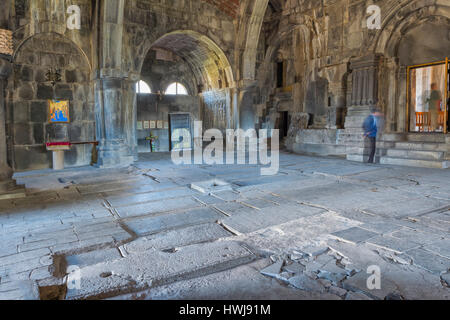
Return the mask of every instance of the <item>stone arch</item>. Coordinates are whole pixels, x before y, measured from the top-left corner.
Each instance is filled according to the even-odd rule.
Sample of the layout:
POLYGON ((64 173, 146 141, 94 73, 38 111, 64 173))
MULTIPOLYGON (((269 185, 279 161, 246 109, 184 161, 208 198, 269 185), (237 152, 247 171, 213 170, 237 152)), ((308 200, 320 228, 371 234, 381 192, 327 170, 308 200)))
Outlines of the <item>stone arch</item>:
POLYGON ((430 18, 433 17, 450 17, 450 4, 444 4, 443 2, 438 4, 434 1, 422 0, 415 0, 413 1, 404 1, 400 2, 393 8, 389 9, 387 8, 382 12, 391 12, 382 20, 382 30, 368 37, 366 48, 377 53, 392 55, 393 45, 397 39, 401 38, 402 34, 409 28, 415 24, 430 18))
MULTIPOLYGON (((193 30, 177 30, 165 34, 146 44, 147 51, 145 57, 149 56, 151 50, 158 50, 169 54, 178 65, 187 66, 189 70, 185 70, 191 75, 192 81, 185 76, 184 81, 168 76, 160 80, 161 91, 165 90, 165 86, 174 81, 182 83, 188 90, 193 100, 192 106, 193 118, 197 120, 202 120, 205 129, 216 128, 223 130, 234 127, 236 123, 235 114, 237 110, 234 97, 235 93, 235 81, 233 71, 226 54, 212 39, 193 30)), ((186 111, 190 111, 181 101, 178 106, 186 111)), ((141 62, 137 70, 142 74, 144 62, 141 62)), ((177 102, 171 103, 171 111, 177 102)), ((171 99, 163 96, 163 101, 171 99)))
POLYGON ((267 77, 267 70, 269 70, 269 65, 273 60, 276 53, 280 45, 286 38, 286 37, 291 36, 294 31, 299 31, 305 44, 304 49, 305 59, 307 59, 307 55, 313 54, 307 49, 306 43, 311 42, 311 33, 313 30, 306 24, 301 24, 297 25, 289 25, 284 27, 269 40, 271 44, 268 48, 266 52, 263 64, 260 68, 263 71, 257 75, 257 79, 263 84, 267 77))
POLYGON ((440 25, 444 28, 450 25, 450 4, 438 3, 434 1, 421 0, 403 1, 397 4, 383 20, 382 30, 368 38, 371 44, 366 46, 369 50, 384 55, 380 69, 379 107, 386 113, 386 132, 402 132, 406 130, 407 124, 406 114, 407 86, 407 66, 443 60, 448 53, 442 46, 446 48, 446 42, 435 41, 433 33, 423 31, 427 26, 440 25), (433 40, 433 48, 424 49, 421 45, 429 39, 433 40), (443 52, 436 52, 435 47, 441 47, 443 52), (430 33, 430 37, 425 36, 430 33))
POLYGON ((43 32, 33 33, 26 32, 27 36, 20 42, 16 45, 14 47, 13 60, 16 60, 18 55, 20 52, 22 47, 30 40, 45 34, 52 35, 56 38, 60 38, 60 39, 64 38, 64 41, 70 42, 70 43, 82 56, 89 67, 89 70, 92 71, 92 65, 88 56, 84 50, 77 45, 74 41, 69 38, 62 32, 58 32, 57 30, 57 26, 56 28, 52 28, 52 30, 47 32, 43 32))
POLYGON ((269 0, 248 0, 246 7, 244 4, 244 12, 240 24, 240 34, 238 38, 239 44, 243 50, 240 63, 239 62, 241 73, 242 79, 247 80, 254 80, 256 75, 256 64, 257 50, 262 26, 265 14, 268 6, 269 0))
POLYGON ((15 54, 19 51, 20 47, 31 38, 42 33, 49 33, 61 35, 70 40, 84 56, 92 69, 93 65, 91 58, 91 40, 90 35, 86 32, 93 23, 89 20, 94 5, 92 1, 84 0, 86 3, 79 3, 87 12, 81 12, 84 18, 82 21, 82 32, 73 32, 67 28, 67 9, 72 3, 65 1, 58 1, 52 0, 44 2, 42 1, 29 1, 26 14, 29 23, 15 29, 13 37, 14 41, 15 54), (34 14, 39 11, 41 14, 34 14))
MULTIPOLYGON (((235 86, 235 82, 232 68, 226 55, 218 45, 208 37, 201 34, 195 31, 189 30, 177 30, 166 34, 160 37, 147 46, 146 53, 153 48, 158 48, 173 52, 186 61, 190 66, 197 80, 203 82, 198 84, 202 84, 205 90, 219 89, 224 88, 231 88, 235 86)), ((141 59, 138 69, 140 74, 145 59, 141 59)))
MULTIPOLYGON (((156 6, 134 1, 125 1, 125 5, 123 44, 123 69, 129 72, 131 77, 135 78, 140 72, 143 62, 149 50, 154 44, 158 40, 169 34, 181 31, 185 32, 189 31, 208 38, 218 46, 227 58, 228 61, 234 61, 235 28, 233 16, 215 4, 208 1, 190 1, 193 4, 188 6, 186 1, 177 1, 156 6), (167 15, 165 11, 169 7, 180 14, 175 14, 167 15), (208 13, 204 15, 198 15, 199 10, 206 10, 208 13), (216 18, 210 19, 211 15, 216 18)), ((234 64, 232 73, 235 74, 234 64)))

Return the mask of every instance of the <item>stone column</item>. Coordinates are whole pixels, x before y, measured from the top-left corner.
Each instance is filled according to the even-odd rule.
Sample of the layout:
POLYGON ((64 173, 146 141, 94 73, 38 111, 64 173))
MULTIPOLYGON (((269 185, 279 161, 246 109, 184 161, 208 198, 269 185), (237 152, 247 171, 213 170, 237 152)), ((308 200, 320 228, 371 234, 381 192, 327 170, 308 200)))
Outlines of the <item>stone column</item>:
POLYGON ((95 80, 95 103, 96 125, 96 135, 99 142, 97 166, 104 168, 107 167, 115 167, 128 166, 134 162, 136 153, 136 136, 135 129, 136 115, 135 104, 129 91, 130 85, 128 80, 123 78, 106 77, 95 80))
POLYGON ((386 118, 385 129, 385 133, 389 133, 396 132, 397 127, 398 123, 397 120, 397 116, 398 112, 402 112, 401 108, 398 104, 397 98, 399 91, 398 81, 399 67, 394 58, 389 60, 385 59, 384 66, 382 73, 384 83, 381 84, 382 89, 385 100, 385 107, 384 111, 386 118))
POLYGON ((239 120, 238 127, 245 130, 254 129, 256 124, 255 119, 255 112, 254 103, 253 99, 255 90, 256 82, 252 80, 245 80, 240 82, 239 89, 239 93, 238 97, 239 101, 239 120))
POLYGON ((99 24, 99 30, 97 42, 99 54, 97 58, 98 67, 95 73, 94 80, 96 127, 96 137, 99 142, 97 167, 121 167, 131 165, 137 157, 136 124, 136 100, 134 86, 136 79, 131 79, 127 71, 123 71, 122 60, 122 54, 124 27, 124 16, 125 0, 99 1, 100 4, 97 8, 100 17, 99 24))
POLYGON ((347 108, 347 115, 345 121, 345 130, 340 142, 347 146, 347 159, 355 161, 365 161, 368 157, 368 151, 365 147, 362 125, 365 119, 370 113, 371 108, 378 107, 378 88, 379 70, 380 62, 382 57, 376 54, 372 54, 367 56, 362 57, 352 60, 350 64, 352 89, 350 102, 347 108))
POLYGON ((13 178, 13 171, 8 164, 7 159, 6 123, 6 112, 5 93, 5 89, 7 78, 11 72, 12 66, 10 62, 0 56, 0 200, 23 197, 25 196, 25 190, 23 186, 18 186, 13 178))

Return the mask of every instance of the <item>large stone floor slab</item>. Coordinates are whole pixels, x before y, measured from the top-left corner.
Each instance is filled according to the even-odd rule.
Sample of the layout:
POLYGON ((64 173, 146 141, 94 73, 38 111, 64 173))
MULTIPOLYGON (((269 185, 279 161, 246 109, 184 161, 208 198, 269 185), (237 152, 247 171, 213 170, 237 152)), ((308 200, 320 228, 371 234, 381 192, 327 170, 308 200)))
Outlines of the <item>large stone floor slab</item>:
POLYGON ((228 227, 241 233, 248 233, 269 227, 274 225, 278 225, 304 217, 314 216, 323 212, 323 210, 319 208, 315 208, 299 205, 295 206, 287 206, 282 209, 278 207, 270 207, 259 210, 251 211, 244 215, 236 215, 224 218, 222 221, 228 227))
POLYGON ((190 211, 167 214, 151 217, 136 218, 131 220, 126 220, 125 224, 138 235, 144 235, 151 234, 176 228, 187 225, 192 225, 210 222, 216 222, 224 216, 215 210, 208 208, 202 208, 200 209, 195 209, 190 211))
POLYGON ((81 288, 70 289, 67 294, 67 299, 74 299, 113 296, 128 291, 171 283, 177 280, 189 279, 197 275, 217 272, 250 262, 256 258, 249 250, 233 242, 219 242, 189 246, 173 253, 169 253, 152 250, 131 254, 127 257, 120 260, 109 261, 82 268, 81 288))
POLYGON ((331 234, 339 239, 353 243, 359 243, 365 241, 374 237, 378 235, 377 233, 366 230, 361 228, 355 227, 348 229, 331 234))
POLYGON ((125 250, 130 253, 134 253, 143 252, 150 249, 163 249, 178 248, 184 246, 205 242, 215 241, 222 238, 226 238, 233 235, 217 224, 215 223, 206 223, 204 224, 200 224, 173 230, 165 231, 149 236, 138 239, 130 243, 124 245, 125 250))
MULTIPOLYGON (((80 267, 86 276, 80 291, 69 290, 68 298, 106 298, 143 290, 140 294, 150 299, 184 298, 273 299, 382 299, 401 296, 407 299, 450 299, 449 289, 447 285, 450 256, 450 170, 443 170, 359 164, 339 159, 311 157, 280 153, 280 172, 273 176, 261 176, 259 165, 174 165, 170 160, 170 154, 146 154, 130 168, 121 169, 74 168, 56 172, 49 170, 16 174, 18 182, 27 184, 28 196, 23 199, 0 200, 0 298, 20 299, 39 298, 30 288, 64 284, 64 279, 56 277, 64 263, 80 267), (367 267, 380 266, 382 274, 382 290, 374 291, 367 289, 367 267), (212 190, 202 193, 192 189, 190 185, 216 179, 225 182, 229 190, 212 190), (267 278, 259 272, 275 262, 282 266, 277 274, 267 278), (256 258, 260 261, 245 265, 256 258)), ((137 295, 125 295, 120 298, 135 298, 137 295)))

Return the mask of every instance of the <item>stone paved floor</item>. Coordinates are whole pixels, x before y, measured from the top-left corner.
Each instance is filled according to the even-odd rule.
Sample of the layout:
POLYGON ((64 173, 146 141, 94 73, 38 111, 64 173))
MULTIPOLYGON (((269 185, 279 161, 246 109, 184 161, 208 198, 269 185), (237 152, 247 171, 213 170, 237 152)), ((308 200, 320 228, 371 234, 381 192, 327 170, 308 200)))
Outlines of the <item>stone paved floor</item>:
POLYGON ((0 299, 35 299, 57 295, 70 299, 97 298, 136 299, 450 299, 450 170, 444 170, 360 164, 339 159, 311 157, 282 153, 279 175, 261 176, 259 166, 174 166, 168 154, 144 155, 133 167, 102 170, 92 168, 68 169, 61 172, 44 171, 16 174, 17 181, 27 185, 29 195, 26 199, 0 201, 0 299), (367 285, 370 266, 378 266, 381 277, 381 288, 370 290, 367 285), (77 266, 82 279, 66 278, 66 266, 77 266), (205 182, 216 179, 210 193, 203 193, 190 187, 192 183, 205 189, 205 182), (220 186, 220 180, 230 185, 220 186))

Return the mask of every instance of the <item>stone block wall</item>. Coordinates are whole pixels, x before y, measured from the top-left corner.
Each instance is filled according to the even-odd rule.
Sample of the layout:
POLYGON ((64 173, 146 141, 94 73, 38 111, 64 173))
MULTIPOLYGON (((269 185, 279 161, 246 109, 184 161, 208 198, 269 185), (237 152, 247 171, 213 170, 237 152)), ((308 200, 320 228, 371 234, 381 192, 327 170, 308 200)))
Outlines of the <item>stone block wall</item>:
MULTIPOLYGON (((191 121, 196 121, 200 120, 200 99, 198 96, 170 95, 164 95, 160 100, 156 94, 139 94, 137 98, 138 102, 138 113, 137 117, 138 121, 156 121, 160 120, 165 121, 169 121, 169 114, 174 113, 189 113, 191 117, 191 121)), ((155 144, 155 152, 168 152, 170 147, 169 142, 170 136, 169 129, 143 129, 137 129, 138 149, 139 153, 146 153, 150 152, 150 147, 149 143, 145 138, 151 135, 159 137, 155 144)), ((193 123, 191 127, 193 128, 193 123)))
MULTIPOLYGON (((19 171, 23 170, 48 168, 52 166, 51 153, 46 151, 45 143, 55 137, 53 125, 48 124, 48 100, 68 100, 70 108, 70 124, 60 124, 66 128, 69 142, 83 142, 95 140, 95 125, 92 89, 90 85, 90 67, 85 57, 69 39, 53 33, 43 33, 35 36, 26 41, 18 51, 15 60, 13 78, 10 82, 9 101, 11 108, 11 117, 9 123, 14 153, 14 168, 19 171), (62 80, 53 86, 46 78, 46 73, 51 69, 59 68, 62 80)), ((65 166, 74 166, 89 165, 91 161, 91 145, 77 145, 65 154, 65 166)))
POLYGON ((227 57, 229 61, 234 61, 235 30, 233 21, 233 17, 221 10, 215 5, 205 1, 191 0, 176 1, 170 0, 127 0, 125 4, 124 15, 124 36, 123 40, 124 46, 124 70, 132 70, 138 74, 149 49, 150 49, 154 42, 166 34, 174 31, 185 30, 194 31, 208 37, 220 47, 227 57))
POLYGON ((167 87, 174 82, 178 82, 184 85, 190 94, 193 95, 197 94, 198 89, 193 72, 189 65, 182 59, 174 54, 172 54, 172 61, 165 61, 156 58, 156 51, 151 49, 148 53, 141 71, 141 79, 145 81, 150 86, 153 93, 166 91, 167 87))
MULTIPOLYGON (((279 7, 268 5, 266 9, 257 50, 256 76, 258 89, 254 91, 261 118, 259 126, 264 127, 269 119, 267 115, 287 110, 292 114, 307 113, 313 116, 309 129, 346 129, 345 137, 350 136, 352 128, 359 128, 371 105, 376 105, 386 115, 386 132, 404 132, 406 128, 406 66, 444 60, 448 56, 450 24, 450 4, 442 1, 412 0, 348 1, 341 0, 320 2, 313 0, 290 0, 281 2, 279 7), (372 14, 367 12, 368 6, 376 4, 381 10, 381 22, 380 29, 369 29, 367 23, 372 14), (364 58, 371 55, 378 56, 373 66, 360 68, 351 62, 362 60, 372 62, 364 58), (277 65, 281 61, 285 64, 283 88, 277 86, 277 65), (291 100, 278 103, 279 96, 290 91, 292 95, 291 100), (355 104, 355 95, 366 96, 373 93, 375 98, 369 99, 361 98, 359 103, 355 104)), ((251 17, 249 24, 253 23, 257 17, 251 17)), ((249 1, 247 3, 258 3, 257 0, 249 1)))

